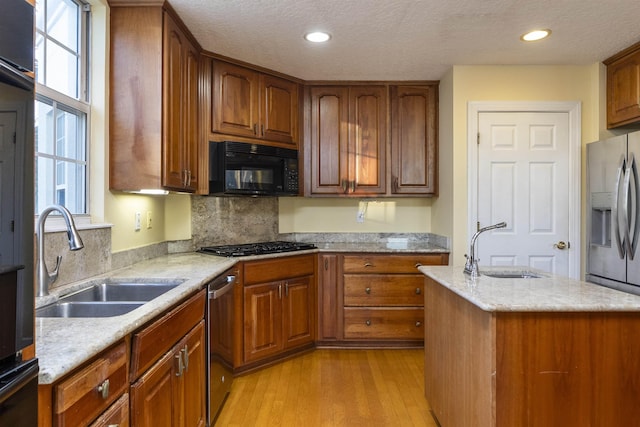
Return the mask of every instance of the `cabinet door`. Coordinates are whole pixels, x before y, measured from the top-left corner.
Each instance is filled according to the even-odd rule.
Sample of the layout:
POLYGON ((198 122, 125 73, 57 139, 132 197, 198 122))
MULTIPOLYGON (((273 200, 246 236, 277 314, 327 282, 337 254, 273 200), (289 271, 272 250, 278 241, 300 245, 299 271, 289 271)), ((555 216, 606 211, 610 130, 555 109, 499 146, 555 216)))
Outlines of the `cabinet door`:
POLYGON ((318 341, 332 340, 331 341, 340 339, 341 335, 339 327, 341 323, 339 317, 342 311, 342 303, 340 300, 342 292, 339 291, 338 255, 334 254, 319 255, 318 299, 318 341))
POLYGON ((607 68, 607 127, 612 128, 640 120, 640 50, 610 64, 607 68))
POLYGON ((282 348, 282 306, 281 301, 283 289, 281 281, 244 287, 244 362, 254 361, 278 353, 282 348))
POLYGON ((206 364, 205 351, 204 320, 198 325, 183 339, 184 345, 179 344, 179 351, 184 352, 183 357, 185 368, 182 375, 183 387, 183 418, 185 427, 203 427, 206 422, 205 389, 206 391, 205 374, 205 368, 206 364))
POLYGON ((296 148, 298 137, 298 87, 297 83, 270 75, 263 75, 261 78, 261 84, 260 117, 261 121, 259 137, 269 140, 283 142, 292 145, 292 148, 296 148))
POLYGON ((310 88, 311 106, 311 174, 310 179, 311 185, 310 194, 341 194, 347 192, 348 176, 348 121, 349 117, 348 104, 349 88, 344 86, 330 87, 319 86, 310 88))
POLYGON ((308 276, 284 281, 284 295, 282 300, 283 312, 283 319, 282 323, 285 348, 291 348, 314 341, 314 329, 315 325, 313 311, 315 299, 315 295, 312 277, 308 276))
POLYGON ((391 86, 391 194, 422 194, 437 195, 437 189, 437 85, 431 86, 391 86))
POLYGON ((385 181, 385 168, 387 132, 387 88, 383 86, 355 86, 350 88, 349 127, 349 167, 348 190, 350 194, 379 194, 386 192, 385 181))
POLYGON ((131 386, 131 427, 171 427, 180 426, 180 414, 179 405, 174 404, 180 397, 180 385, 177 373, 178 355, 171 351, 165 355, 131 386))
POLYGON ((120 398, 106 411, 95 421, 89 427, 110 427, 114 426, 123 427, 129 427, 129 394, 126 393, 120 398))
POLYGON ((214 61, 213 65, 212 106, 212 131, 215 132, 248 137, 257 137, 259 114, 258 108, 259 84, 258 74, 250 69, 219 61, 214 61))
POLYGON ((163 164, 162 173, 164 186, 171 188, 182 189, 185 184, 185 169, 183 161, 184 135, 182 124, 182 114, 184 98, 183 93, 183 75, 185 59, 184 54, 185 37, 171 17, 166 12, 164 16, 163 71, 163 149, 163 164))
POLYGON ((199 153, 200 131, 198 105, 199 107, 199 68, 200 56, 197 50, 191 43, 186 40, 185 47, 184 79, 183 83, 185 98, 183 107, 184 111, 183 130, 184 134, 183 161, 184 167, 187 171, 186 184, 186 189, 193 191, 198 190, 199 162, 199 153))

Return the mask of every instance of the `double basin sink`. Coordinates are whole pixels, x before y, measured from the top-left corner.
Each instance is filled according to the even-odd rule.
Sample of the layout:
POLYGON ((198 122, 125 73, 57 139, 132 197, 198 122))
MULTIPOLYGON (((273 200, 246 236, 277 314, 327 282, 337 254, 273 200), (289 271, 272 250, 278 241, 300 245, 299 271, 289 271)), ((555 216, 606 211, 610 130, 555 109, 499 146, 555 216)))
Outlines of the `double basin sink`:
POLYGON ((57 302, 36 309, 36 317, 109 317, 123 315, 162 295, 181 284, 184 280, 160 281, 127 281, 103 280, 79 291, 60 297, 57 302))

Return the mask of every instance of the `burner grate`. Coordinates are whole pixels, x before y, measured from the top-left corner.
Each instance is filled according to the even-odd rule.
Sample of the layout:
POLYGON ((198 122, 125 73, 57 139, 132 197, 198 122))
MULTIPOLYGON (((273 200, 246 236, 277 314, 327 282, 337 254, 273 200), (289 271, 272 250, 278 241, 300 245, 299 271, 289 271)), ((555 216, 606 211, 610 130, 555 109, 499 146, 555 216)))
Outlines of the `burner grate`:
POLYGON ((312 249, 317 248, 314 244, 298 242, 282 241, 271 241, 245 244, 212 246, 202 247, 198 252, 210 254, 219 256, 232 257, 288 252, 312 249))

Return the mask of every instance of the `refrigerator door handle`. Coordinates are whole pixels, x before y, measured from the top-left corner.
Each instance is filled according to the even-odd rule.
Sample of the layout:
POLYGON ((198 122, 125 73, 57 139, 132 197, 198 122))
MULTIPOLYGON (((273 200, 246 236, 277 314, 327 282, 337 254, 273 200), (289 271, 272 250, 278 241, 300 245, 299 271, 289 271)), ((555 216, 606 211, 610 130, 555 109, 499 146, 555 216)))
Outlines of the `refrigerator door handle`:
POLYGON ((627 254, 629 260, 633 260, 636 252, 638 241, 638 235, 639 231, 637 221, 638 198, 636 193, 638 188, 638 174, 637 165, 633 152, 628 163, 624 179, 624 184, 623 188, 624 194, 624 207, 623 211, 625 238, 625 246, 627 254))
POLYGON ((624 189, 624 186, 622 182, 625 174, 626 166, 625 156, 623 155, 620 160, 617 172, 613 197, 612 215, 614 224, 612 232, 615 234, 615 240, 619 255, 622 260, 625 256, 625 252, 624 241, 620 236, 622 229, 618 219, 618 203, 621 184, 624 189))

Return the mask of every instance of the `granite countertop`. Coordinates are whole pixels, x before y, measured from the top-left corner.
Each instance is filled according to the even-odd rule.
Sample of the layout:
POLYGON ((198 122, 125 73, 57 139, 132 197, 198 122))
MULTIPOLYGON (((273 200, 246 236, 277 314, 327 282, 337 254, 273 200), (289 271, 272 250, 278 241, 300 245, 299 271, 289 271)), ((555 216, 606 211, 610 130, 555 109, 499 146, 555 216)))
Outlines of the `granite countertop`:
POLYGON ((621 311, 635 312, 640 311, 640 296, 631 294, 582 281, 567 278, 524 267, 507 267, 484 269, 497 271, 524 270, 534 272, 541 277, 524 279, 497 278, 481 275, 474 279, 463 273, 463 266, 423 266, 418 269, 424 274, 483 310, 494 312, 536 312, 549 311, 572 312, 621 311))
POLYGON ((58 294, 65 294, 82 288, 87 283, 101 278, 160 279, 158 280, 185 279, 183 283, 159 297, 124 315, 104 318, 36 318, 36 356, 39 360, 39 384, 49 384, 54 382, 100 352, 140 327, 196 291, 203 288, 208 282, 235 264, 239 260, 194 253, 163 256, 103 275, 62 288, 51 296, 36 299, 36 308, 55 301, 58 294))

